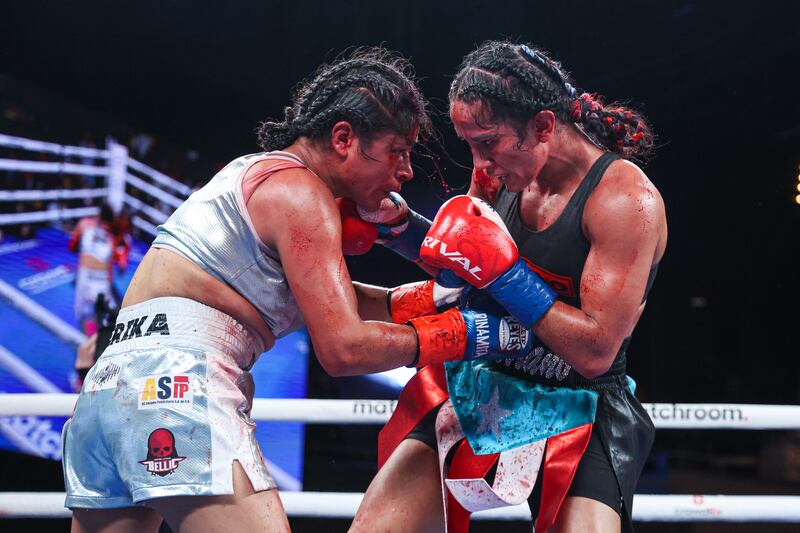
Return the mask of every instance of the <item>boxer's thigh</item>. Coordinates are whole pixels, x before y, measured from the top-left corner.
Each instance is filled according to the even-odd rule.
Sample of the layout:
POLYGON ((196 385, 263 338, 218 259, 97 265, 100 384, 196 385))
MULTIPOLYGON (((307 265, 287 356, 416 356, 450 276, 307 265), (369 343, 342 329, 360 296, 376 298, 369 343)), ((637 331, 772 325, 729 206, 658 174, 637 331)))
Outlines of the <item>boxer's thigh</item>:
POLYGON ((558 533, 619 533, 621 529, 621 519, 619 514, 606 504, 586 497, 571 496, 566 498, 558 517, 551 531, 558 533))
POLYGON ((621 531, 622 495, 612 466, 600 439, 599 433, 595 431, 580 462, 568 494, 556 520, 553 530, 559 532, 600 532, 607 533, 621 531))
POLYGON ((367 533, 377 531, 397 533, 406 532, 412 533, 439 532, 444 529, 444 518, 441 486, 437 454, 431 447, 419 440, 406 439, 399 445, 371 483, 358 510, 350 531, 367 533))
POLYGON ((225 531, 269 533, 284 533, 290 531, 288 520, 277 490, 273 489, 256 492, 239 462, 234 461, 232 471, 234 494, 219 496, 187 496, 160 498, 147 501, 147 504, 157 510, 164 518, 175 533, 225 531))
POLYGON ((72 518, 71 533, 157 533, 163 518, 153 509, 141 507, 132 507, 117 509, 74 509, 72 518))

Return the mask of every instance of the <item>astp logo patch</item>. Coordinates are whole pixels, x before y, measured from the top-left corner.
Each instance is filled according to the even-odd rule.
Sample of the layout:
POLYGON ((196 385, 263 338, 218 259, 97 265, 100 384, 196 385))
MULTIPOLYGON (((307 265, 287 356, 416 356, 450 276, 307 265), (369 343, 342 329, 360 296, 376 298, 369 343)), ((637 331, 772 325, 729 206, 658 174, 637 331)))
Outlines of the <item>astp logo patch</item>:
POLYGON ((144 377, 140 382, 138 409, 149 409, 167 407, 186 407, 191 406, 193 399, 193 379, 186 375, 156 375, 144 377))

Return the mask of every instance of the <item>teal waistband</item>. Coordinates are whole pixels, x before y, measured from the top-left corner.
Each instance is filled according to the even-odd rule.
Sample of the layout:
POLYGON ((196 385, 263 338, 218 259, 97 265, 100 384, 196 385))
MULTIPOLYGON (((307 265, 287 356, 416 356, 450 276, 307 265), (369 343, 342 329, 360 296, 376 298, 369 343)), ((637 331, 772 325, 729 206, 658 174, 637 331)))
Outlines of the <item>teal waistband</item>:
POLYGON ((445 363, 450 400, 464 432, 474 452, 481 455, 503 452, 562 433, 579 426, 594 422, 598 398, 598 392, 592 390, 549 387, 534 383, 493 370, 486 362, 469 361, 445 363))

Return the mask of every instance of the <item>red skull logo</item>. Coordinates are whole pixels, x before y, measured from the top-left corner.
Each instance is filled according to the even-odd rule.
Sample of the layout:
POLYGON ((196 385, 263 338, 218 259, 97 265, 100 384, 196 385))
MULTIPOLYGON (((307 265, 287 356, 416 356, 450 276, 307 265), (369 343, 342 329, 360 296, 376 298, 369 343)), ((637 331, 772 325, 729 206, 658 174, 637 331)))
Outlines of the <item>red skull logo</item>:
POLYGON ((147 467, 147 471, 154 475, 165 476, 174 472, 186 457, 179 456, 175 447, 175 438, 173 434, 169 429, 159 428, 151 432, 148 438, 148 448, 147 459, 138 462, 147 467))
POLYGON ((174 436, 169 430, 161 428, 153 431, 150 435, 148 441, 148 452, 149 458, 155 458, 172 457, 177 455, 174 444, 174 436))

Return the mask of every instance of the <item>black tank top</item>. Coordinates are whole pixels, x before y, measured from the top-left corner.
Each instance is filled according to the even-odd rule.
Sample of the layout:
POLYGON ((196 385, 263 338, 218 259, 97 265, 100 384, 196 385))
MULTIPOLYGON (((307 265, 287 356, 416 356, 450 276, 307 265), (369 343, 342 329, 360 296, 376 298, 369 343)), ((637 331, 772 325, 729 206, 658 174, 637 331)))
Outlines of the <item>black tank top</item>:
MULTIPOLYGON (((601 179, 610 164, 617 159, 618 155, 606 152, 597 159, 579 185, 556 221, 542 231, 534 231, 526 227, 521 218, 519 210, 519 193, 509 193, 504 185, 498 191, 495 204, 496 209, 506 224, 519 249, 520 254, 526 261, 550 286, 558 295, 558 300, 580 309, 580 281, 584 265, 590 249, 590 242, 583 233, 582 220, 585 203, 601 179)), ((525 358, 499 361, 494 363, 496 369, 519 377, 553 386, 590 386, 594 383, 601 383, 605 378, 624 375, 626 367, 626 350, 630 342, 630 336, 623 343, 607 373, 591 381, 580 375, 546 345, 537 338, 533 351, 525 358)), ((649 291, 655 277, 658 265, 654 265, 650 272, 643 300, 649 291)))

